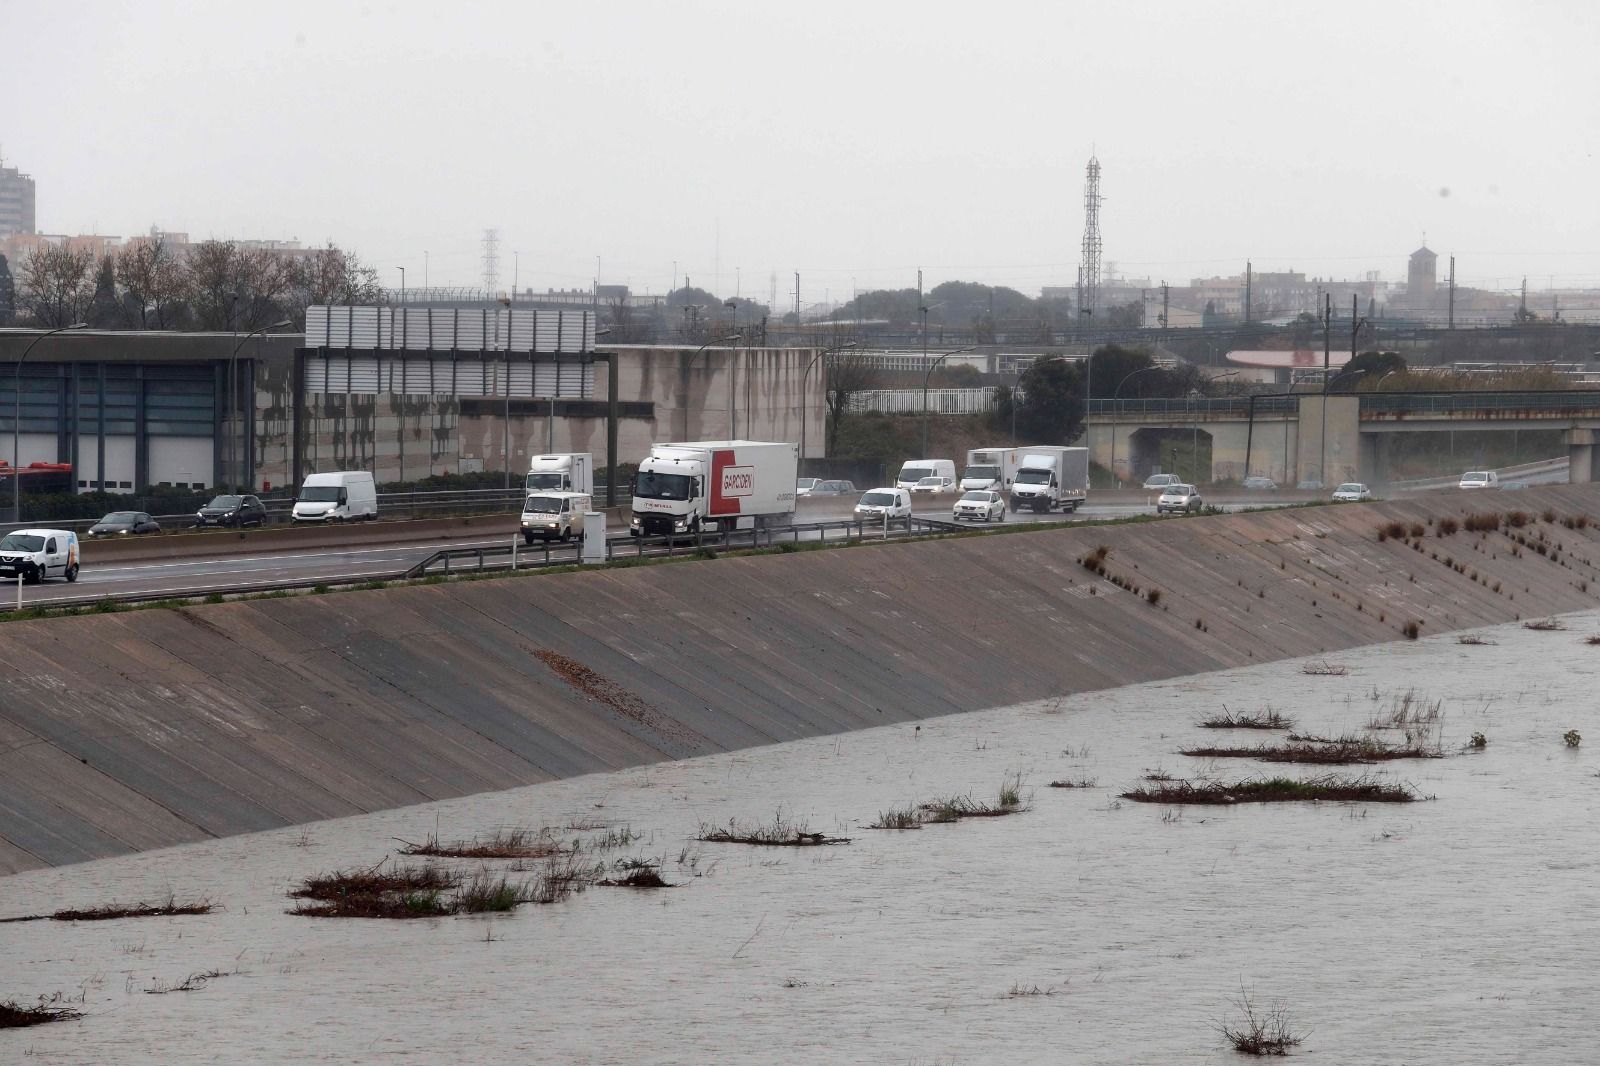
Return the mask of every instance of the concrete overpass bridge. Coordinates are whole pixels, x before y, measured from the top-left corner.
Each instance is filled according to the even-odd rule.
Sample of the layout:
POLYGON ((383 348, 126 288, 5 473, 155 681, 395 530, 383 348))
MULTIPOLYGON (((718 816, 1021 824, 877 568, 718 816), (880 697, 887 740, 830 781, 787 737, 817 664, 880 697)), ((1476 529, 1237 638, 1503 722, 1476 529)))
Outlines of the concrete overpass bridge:
POLYGON ((1512 454, 1530 433, 1551 438, 1540 445, 1547 457, 1567 452, 1573 482, 1588 482, 1600 475, 1600 390, 1552 391, 1355 393, 1299 393, 1217 398, 1091 400, 1086 436, 1094 462, 1115 470, 1123 480, 1139 480, 1155 469, 1209 472, 1211 479, 1240 479, 1250 474, 1265 474, 1288 486, 1309 479, 1331 484, 1349 480, 1383 483, 1393 479, 1392 453, 1407 434, 1436 434, 1448 461, 1464 470, 1484 463, 1480 454, 1484 433, 1505 434, 1512 454))

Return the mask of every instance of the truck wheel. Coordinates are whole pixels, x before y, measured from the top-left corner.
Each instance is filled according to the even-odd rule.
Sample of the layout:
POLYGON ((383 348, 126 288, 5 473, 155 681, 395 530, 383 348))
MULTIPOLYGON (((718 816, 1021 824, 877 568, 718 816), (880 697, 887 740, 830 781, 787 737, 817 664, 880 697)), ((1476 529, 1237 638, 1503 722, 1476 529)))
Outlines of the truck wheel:
POLYGON ((560 542, 564 544, 568 542, 571 536, 570 529, 563 529, 560 534, 560 542))
POLYGON ((79 566, 75 564, 67 569, 64 576, 69 583, 73 583, 77 580, 79 572, 79 566))

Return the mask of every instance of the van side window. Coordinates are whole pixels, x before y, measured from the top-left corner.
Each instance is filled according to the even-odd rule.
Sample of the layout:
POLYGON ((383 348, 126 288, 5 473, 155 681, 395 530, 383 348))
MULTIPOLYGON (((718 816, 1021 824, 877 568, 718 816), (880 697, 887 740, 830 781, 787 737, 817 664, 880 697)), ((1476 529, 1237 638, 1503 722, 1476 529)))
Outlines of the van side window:
POLYGON ((48 538, 45 548, 46 554, 55 554, 58 550, 57 542, 55 538, 48 538))

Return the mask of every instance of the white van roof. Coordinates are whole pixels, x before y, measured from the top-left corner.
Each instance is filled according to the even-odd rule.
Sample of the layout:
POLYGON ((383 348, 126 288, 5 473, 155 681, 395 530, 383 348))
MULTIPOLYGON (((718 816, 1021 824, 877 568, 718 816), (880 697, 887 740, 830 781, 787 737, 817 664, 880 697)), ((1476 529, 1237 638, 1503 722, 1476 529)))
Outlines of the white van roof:
POLYGON ((74 531, 49 528, 23 528, 6 531, 7 535, 11 533, 45 537, 58 536, 77 537, 74 531))
POLYGON ((592 497, 593 493, 559 490, 534 490, 526 492, 527 498, 542 497, 548 498, 571 499, 582 498, 587 499, 592 497))
POLYGON ((369 471, 333 471, 329 472, 312 473, 306 476, 302 485, 335 485, 342 484, 352 478, 372 478, 369 471))

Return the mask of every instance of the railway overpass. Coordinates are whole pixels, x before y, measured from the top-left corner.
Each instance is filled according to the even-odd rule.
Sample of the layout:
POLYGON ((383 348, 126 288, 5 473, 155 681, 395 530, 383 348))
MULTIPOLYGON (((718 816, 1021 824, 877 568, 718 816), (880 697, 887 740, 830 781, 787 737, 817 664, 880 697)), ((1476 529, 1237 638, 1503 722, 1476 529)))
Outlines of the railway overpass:
MULTIPOLYGON (((1091 400, 1086 437, 1093 461, 1116 472, 1122 480, 1139 479, 1158 468, 1175 447, 1199 455, 1202 474, 1208 468, 1212 479, 1240 479, 1250 474, 1265 474, 1285 485, 1316 479, 1328 484, 1351 480, 1382 484, 1394 478, 1392 452, 1402 434, 1448 434, 1448 455, 1457 458, 1453 442, 1469 433, 1476 442, 1484 433, 1509 435, 1512 448, 1529 433, 1551 438, 1543 445, 1544 457, 1565 452, 1570 459, 1571 481, 1588 482, 1600 472, 1600 390, 1552 391, 1352 393, 1298 393, 1216 398, 1091 400)), ((1465 447, 1455 463, 1465 469, 1483 462, 1472 447, 1465 447)))

